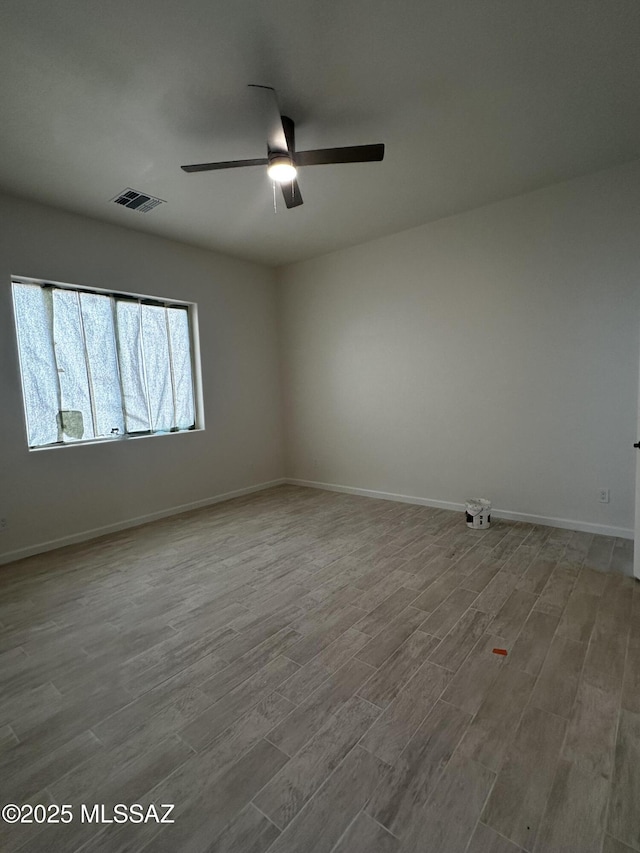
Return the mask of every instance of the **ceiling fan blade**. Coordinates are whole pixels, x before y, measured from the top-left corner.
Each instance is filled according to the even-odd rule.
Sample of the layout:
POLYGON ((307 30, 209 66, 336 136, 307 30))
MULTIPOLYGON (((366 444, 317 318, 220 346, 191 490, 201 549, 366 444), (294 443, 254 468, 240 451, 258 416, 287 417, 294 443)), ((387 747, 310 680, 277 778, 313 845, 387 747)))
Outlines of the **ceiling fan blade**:
POLYGON ((295 162, 297 166, 304 166, 328 164, 383 161, 385 148, 384 144, 365 145, 300 151, 295 154, 295 162))
POLYGON ((281 187, 286 206, 289 209, 303 204, 303 201, 297 180, 294 180, 289 183, 281 183, 281 187))
POLYGON ((181 166, 182 170, 188 173, 233 168, 264 165, 268 164, 268 158, 259 158, 257 159, 250 159, 209 163, 186 165, 181 166))
POLYGON ((281 121, 282 123, 288 150, 290 152, 295 152, 295 124, 293 120, 286 116, 281 116, 281 121))
POLYGON ((275 90, 271 87, 254 84, 249 84, 249 88, 260 91, 264 93, 263 104, 268 112, 267 117, 267 143, 269 151, 285 153, 289 150, 288 145, 287 138, 280 111, 275 90))

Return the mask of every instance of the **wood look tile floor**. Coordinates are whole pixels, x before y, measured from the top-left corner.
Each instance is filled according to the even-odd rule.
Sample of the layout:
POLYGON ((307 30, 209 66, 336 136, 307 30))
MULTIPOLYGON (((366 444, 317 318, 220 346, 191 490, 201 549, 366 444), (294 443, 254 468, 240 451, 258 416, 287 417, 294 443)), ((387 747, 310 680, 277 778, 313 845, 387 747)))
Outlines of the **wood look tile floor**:
POLYGON ((630 576, 632 542, 499 520, 483 533, 468 529, 459 513, 285 486, 0 568, 0 802, 73 806, 71 824, 0 824, 0 850, 67 853, 265 853, 602 853, 640 852, 640 586, 630 576), (116 804, 174 804, 172 825, 82 823, 80 805, 104 804, 107 818, 116 804))

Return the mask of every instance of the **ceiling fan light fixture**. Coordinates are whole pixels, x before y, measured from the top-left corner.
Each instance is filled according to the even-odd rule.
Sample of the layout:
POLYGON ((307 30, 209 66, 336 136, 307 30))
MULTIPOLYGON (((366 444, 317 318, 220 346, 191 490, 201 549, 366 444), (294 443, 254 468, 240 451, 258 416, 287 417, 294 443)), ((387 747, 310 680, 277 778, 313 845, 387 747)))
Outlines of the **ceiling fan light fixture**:
POLYGON ((251 89, 261 91, 268 98, 269 108, 269 115, 264 107, 265 117, 269 120, 267 136, 267 157, 183 165, 182 170, 188 173, 258 166, 267 168, 267 174, 273 182, 274 196, 275 203, 275 183, 279 183, 285 204, 288 209, 299 207, 303 202, 297 179, 297 168, 327 164, 352 163, 364 163, 380 161, 384 158, 384 143, 298 151, 295 145, 295 122, 290 118, 280 113, 275 90, 271 87, 254 84, 250 84, 251 89))
POLYGON ((291 157, 286 155, 277 155, 270 158, 267 170, 269 177, 278 183, 289 183, 295 179, 297 172, 296 168, 291 157))

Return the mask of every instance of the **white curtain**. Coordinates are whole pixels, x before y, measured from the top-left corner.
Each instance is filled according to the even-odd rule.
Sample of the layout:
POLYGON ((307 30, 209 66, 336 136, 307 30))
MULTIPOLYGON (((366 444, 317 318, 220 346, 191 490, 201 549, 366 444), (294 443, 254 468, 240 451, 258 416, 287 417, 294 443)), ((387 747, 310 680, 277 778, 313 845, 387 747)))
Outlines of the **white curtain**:
POLYGON ((34 446, 119 435, 189 429, 194 426, 195 414, 188 312, 186 308, 169 307, 101 294, 15 282, 13 288, 29 445, 34 446))
POLYGON ((142 342, 147 375, 147 384, 151 426, 152 431, 170 431, 175 425, 175 416, 169 345, 167 330, 166 308, 142 304, 140 308, 141 314, 142 342))
POLYGON ((87 365, 77 292, 53 288, 52 293, 53 319, 53 342, 60 392, 59 441, 66 438, 81 439, 95 438, 87 365), (81 413, 76 415, 72 428, 70 412, 81 413))
POLYGON ((173 370, 175 405, 175 425, 177 429, 188 429, 195 423, 195 409, 193 393, 192 363, 188 315, 186 309, 167 308, 166 311, 171 347, 173 370))
POLYGON ((95 426, 95 436, 124 435, 125 429, 114 327, 112 299, 108 296, 80 292, 79 296, 85 337, 86 355, 94 404, 95 426))
POLYGON ((57 416, 60 409, 59 386, 53 347, 52 320, 50 312, 50 301, 45 296, 43 288, 20 284, 13 284, 15 313, 17 322, 19 350, 29 446, 39 446, 58 442, 57 416))

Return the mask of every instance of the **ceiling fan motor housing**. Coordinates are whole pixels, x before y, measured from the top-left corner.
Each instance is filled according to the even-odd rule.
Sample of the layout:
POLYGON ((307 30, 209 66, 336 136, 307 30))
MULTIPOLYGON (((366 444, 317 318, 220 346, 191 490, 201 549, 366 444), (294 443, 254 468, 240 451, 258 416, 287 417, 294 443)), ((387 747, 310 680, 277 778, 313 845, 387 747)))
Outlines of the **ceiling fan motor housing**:
POLYGON ((280 152, 269 152, 268 157, 268 174, 274 180, 280 183, 284 183, 292 181, 296 176, 297 172, 294 160, 290 153, 285 154, 280 152))

